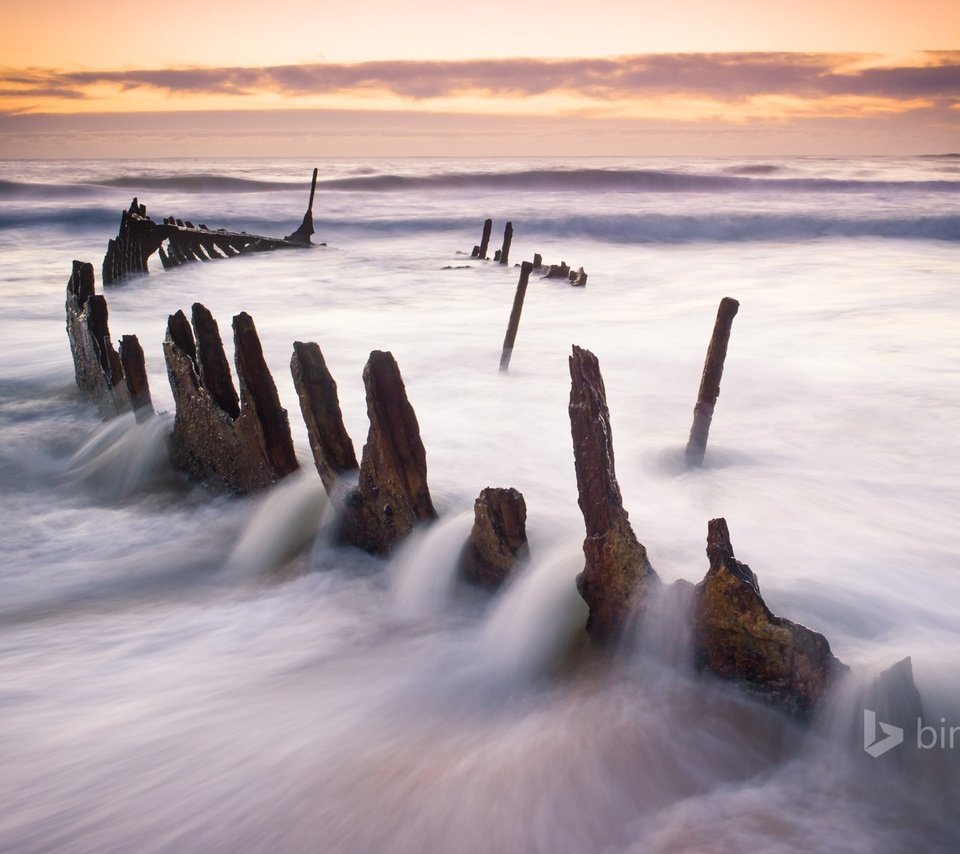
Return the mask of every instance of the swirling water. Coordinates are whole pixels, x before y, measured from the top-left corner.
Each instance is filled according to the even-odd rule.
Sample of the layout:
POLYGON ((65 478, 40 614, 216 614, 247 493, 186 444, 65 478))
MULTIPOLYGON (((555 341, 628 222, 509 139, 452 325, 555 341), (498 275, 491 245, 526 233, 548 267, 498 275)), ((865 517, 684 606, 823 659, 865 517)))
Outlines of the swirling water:
POLYGON ((960 725, 960 485, 956 438, 960 417, 960 186, 955 157, 522 161, 322 161, 314 220, 324 247, 151 272, 108 291, 112 335, 139 335, 161 419, 102 423, 76 391, 63 322, 63 292, 73 257, 98 263, 132 194, 158 217, 173 214, 212 226, 282 235, 300 222, 312 163, 302 161, 0 162, 0 503, 0 756, 0 849, 18 851, 729 851, 952 851, 960 843, 958 751, 939 750, 934 769, 867 757, 839 713, 803 729, 736 691, 691 673, 682 597, 664 598, 638 642, 605 665, 570 657, 586 616, 573 581, 583 562, 567 411, 569 345, 597 352, 608 390, 620 485, 636 531, 665 579, 703 577, 706 520, 722 514, 774 611, 823 632, 860 681, 910 654, 929 717, 960 725), (200 299, 226 328, 233 313, 251 312, 291 421, 303 472, 262 497, 215 498, 171 469, 165 452, 172 400, 160 348, 167 315, 200 299), (359 451, 366 429, 361 369, 372 348, 395 353, 420 421, 439 521, 384 561, 336 545, 287 366, 293 340, 317 340, 338 382, 346 421, 359 451), (531 562, 495 596, 464 588, 454 570, 475 494, 485 485, 518 487, 528 500, 531 562), (586 267, 588 288, 532 281, 509 375, 496 371, 517 270, 468 260, 484 217, 514 221, 513 261, 533 256, 586 267), (741 300, 705 468, 688 472, 681 457, 716 303, 727 294, 741 300))

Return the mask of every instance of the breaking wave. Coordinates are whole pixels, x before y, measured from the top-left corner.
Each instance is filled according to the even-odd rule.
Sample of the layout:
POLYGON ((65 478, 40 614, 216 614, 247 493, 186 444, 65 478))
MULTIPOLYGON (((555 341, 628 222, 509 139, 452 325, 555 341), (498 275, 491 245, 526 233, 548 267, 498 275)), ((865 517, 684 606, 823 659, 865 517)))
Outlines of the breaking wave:
MULTIPOLYGON (((385 192, 411 190, 465 190, 571 192, 595 191, 645 193, 773 192, 802 193, 837 193, 960 192, 960 181, 937 180, 907 181, 771 177, 781 170, 768 163, 732 167, 722 174, 632 169, 583 168, 579 169, 532 169, 506 172, 452 171, 423 175, 408 175, 389 173, 361 174, 318 181, 320 191, 357 192, 385 192)), ((65 195, 75 195, 106 188, 123 188, 138 192, 152 189, 185 193, 261 193, 304 190, 305 181, 260 180, 215 174, 179 175, 144 175, 130 174, 87 183, 56 185, 0 180, 0 199, 21 198, 50 198, 65 195)))
MULTIPOLYGON (((789 241, 837 238, 877 238, 911 240, 960 241, 960 215, 896 216, 865 216, 794 213, 786 214, 729 212, 699 213, 684 214, 639 213, 610 215, 588 214, 569 216, 524 216, 523 232, 530 237, 587 238, 615 244, 667 244, 789 241)), ((424 231, 474 234, 477 217, 346 217, 336 219, 314 218, 318 240, 344 238, 355 230, 399 237, 424 231)), ((39 226, 56 226, 90 230, 115 229, 119 214, 114 208, 76 207, 0 211, 0 229, 39 226)), ((232 216, 222 220, 208 211, 207 220, 232 229, 280 235, 289 231, 295 218, 288 216, 232 216)))
MULTIPOLYGON (((881 181, 817 178, 785 178, 751 177, 757 174, 769 175, 765 166, 761 172, 751 171, 728 175, 625 169, 538 169, 509 172, 451 172, 425 176, 408 176, 389 174, 350 177, 320 182, 318 186, 328 190, 353 191, 383 191, 417 189, 573 191, 649 192, 653 193, 762 191, 811 193, 822 192, 889 192, 906 191, 937 192, 960 192, 960 181, 881 181)), ((743 167, 745 171, 761 167, 743 167)))
POLYGON ((121 176, 103 181, 97 181, 98 185, 136 190, 145 189, 171 190, 178 192, 209 193, 246 193, 284 191, 302 191, 306 183, 302 180, 285 182, 250 179, 212 174, 201 174, 184 176, 145 176, 135 175, 121 176))
MULTIPOLYGON (((878 238, 916 240, 960 241, 960 216, 952 215, 905 217, 848 217, 810 214, 724 213, 671 214, 642 213, 634 214, 545 217, 525 217, 523 223, 524 233, 530 237, 585 238, 617 244, 681 244, 686 243, 792 241, 825 238, 878 238)), ((342 229, 360 228, 399 235, 409 232, 463 230, 474 229, 475 218, 450 219, 416 217, 411 219, 362 220, 357 222, 314 219, 318 234, 332 235, 342 229)))

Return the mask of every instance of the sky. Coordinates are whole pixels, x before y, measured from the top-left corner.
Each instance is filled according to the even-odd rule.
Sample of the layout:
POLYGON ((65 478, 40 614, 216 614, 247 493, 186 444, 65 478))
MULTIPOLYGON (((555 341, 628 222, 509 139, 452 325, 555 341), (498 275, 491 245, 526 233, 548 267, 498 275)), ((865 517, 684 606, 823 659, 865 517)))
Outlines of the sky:
POLYGON ((750 0, 631 0, 511 0, 384 3, 359 0, 305 4, 170 0, 160 6, 87 0, 33 0, 6 10, 0 38, 0 157, 259 155, 302 156, 378 155, 883 154, 941 153, 960 149, 960 8, 959 0, 807 0, 801 4, 750 0))

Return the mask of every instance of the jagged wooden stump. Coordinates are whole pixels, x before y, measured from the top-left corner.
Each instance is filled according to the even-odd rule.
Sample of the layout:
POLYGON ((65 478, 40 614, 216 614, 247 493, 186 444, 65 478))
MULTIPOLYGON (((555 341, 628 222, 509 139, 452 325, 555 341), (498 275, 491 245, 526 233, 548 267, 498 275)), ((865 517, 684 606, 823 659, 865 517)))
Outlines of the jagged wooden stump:
POLYGON ((526 521, 526 505, 522 494, 518 490, 486 487, 479 495, 474 505, 475 519, 470 535, 461 555, 459 566, 461 574, 469 581, 490 588, 496 588, 506 580, 518 562, 526 557, 528 549, 525 525, 526 521))
POLYGON ((694 643, 696 668, 737 683, 798 718, 808 718, 818 707, 833 679, 845 666, 836 660, 825 637, 804 626, 776 616, 767 607, 760 593, 756 576, 749 567, 735 559, 725 519, 719 518, 709 521, 707 553, 711 564, 706 576, 695 590, 694 643))
POLYGON ((649 562, 645 548, 637 539, 628 520, 615 473, 612 434, 604 384, 596 355, 575 345, 569 362, 572 383, 569 407, 578 491, 578 501, 587 528, 583 548, 586 560, 584 569, 577 577, 577 588, 589 607, 587 631, 593 641, 600 645, 612 644, 622 634, 630 617, 644 609, 651 591, 659 584, 659 578, 649 562))
POLYGON ((66 291, 66 328, 73 358, 77 385, 95 405, 103 418, 111 418, 131 410, 130 396, 124 380, 124 372, 120 357, 112 343, 108 325, 108 311, 106 298, 95 293, 94 269, 91 264, 75 260, 66 291))
POLYGON ((300 402, 301 411, 308 430, 308 436, 316 467, 327 492, 333 497, 338 482, 343 476, 357 471, 358 465, 353 444, 345 428, 339 402, 337 385, 329 371, 319 347, 316 343, 298 342, 294 342, 291 363, 291 371, 300 402))
POLYGON ((240 395, 234 388, 216 321, 205 307, 198 303, 193 306, 193 331, 182 310, 169 317, 164 349, 169 378, 176 406, 172 446, 174 463, 211 489, 241 494, 266 488, 298 468, 286 410, 281 407, 274 382, 265 362, 253 320, 244 312, 234 318, 236 364, 240 385, 240 395))
POLYGON ((390 352, 372 351, 363 373, 370 427, 361 460, 358 486, 347 498, 341 521, 341 539, 374 554, 386 554, 420 522, 427 522, 436 518, 427 483, 426 457, 415 413, 407 398, 406 390, 395 359, 390 352))

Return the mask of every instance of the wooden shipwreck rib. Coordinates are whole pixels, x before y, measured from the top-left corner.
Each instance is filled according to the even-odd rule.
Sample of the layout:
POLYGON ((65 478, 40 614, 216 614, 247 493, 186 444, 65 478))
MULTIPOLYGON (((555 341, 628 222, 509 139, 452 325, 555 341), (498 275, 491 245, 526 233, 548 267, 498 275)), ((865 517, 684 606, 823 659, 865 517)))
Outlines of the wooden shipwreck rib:
POLYGON ((162 223, 155 222, 147 214, 145 206, 135 197, 128 210, 122 213, 117 238, 109 240, 102 268, 102 280, 105 285, 116 283, 131 274, 148 272, 148 259, 157 252, 164 269, 196 261, 205 261, 233 257, 240 255, 287 248, 303 248, 312 246, 311 237, 314 233, 312 213, 318 170, 314 169, 308 208, 299 227, 284 239, 222 229, 212 230, 203 224, 197 225, 172 217, 165 218, 162 223))

